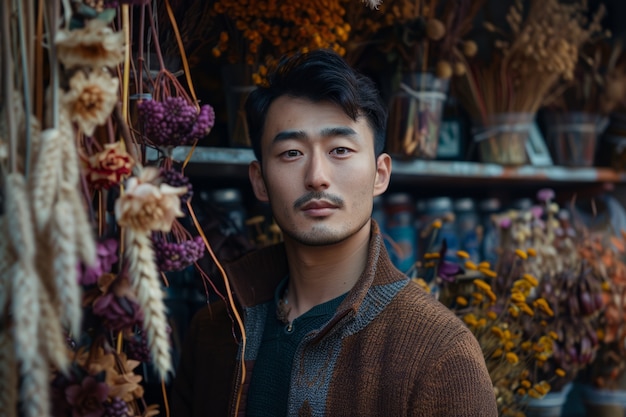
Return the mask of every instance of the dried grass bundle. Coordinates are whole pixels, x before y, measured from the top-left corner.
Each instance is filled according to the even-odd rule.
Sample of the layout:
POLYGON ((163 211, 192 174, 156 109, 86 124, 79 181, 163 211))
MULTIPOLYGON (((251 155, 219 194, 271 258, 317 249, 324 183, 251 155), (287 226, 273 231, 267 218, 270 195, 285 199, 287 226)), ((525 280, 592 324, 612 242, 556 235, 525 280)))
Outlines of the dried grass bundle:
POLYGON ((559 80, 574 81, 574 71, 579 58, 579 51, 583 45, 594 40, 594 36, 603 31, 600 22, 606 11, 602 4, 590 20, 586 17, 588 4, 585 0, 566 4, 556 0, 531 0, 529 9, 525 18, 522 0, 516 0, 509 10, 506 18, 511 33, 506 33, 490 23, 486 23, 485 28, 494 34, 504 35, 506 39, 499 39, 494 42, 495 50, 489 65, 475 60, 469 64, 470 70, 464 81, 459 83, 460 99, 475 120, 486 121, 489 115, 500 113, 534 113, 547 101, 551 101, 551 96, 560 94, 562 90, 559 85, 559 80))

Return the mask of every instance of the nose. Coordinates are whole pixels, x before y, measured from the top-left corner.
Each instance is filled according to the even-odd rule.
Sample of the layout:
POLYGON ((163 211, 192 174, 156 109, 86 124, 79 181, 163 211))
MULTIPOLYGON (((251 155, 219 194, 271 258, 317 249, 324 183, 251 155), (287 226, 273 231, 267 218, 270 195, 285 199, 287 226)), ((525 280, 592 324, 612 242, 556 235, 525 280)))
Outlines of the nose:
POLYGON ((308 162, 305 177, 305 185, 308 190, 323 190, 328 188, 330 184, 330 167, 328 162, 322 153, 318 152, 314 152, 308 162))

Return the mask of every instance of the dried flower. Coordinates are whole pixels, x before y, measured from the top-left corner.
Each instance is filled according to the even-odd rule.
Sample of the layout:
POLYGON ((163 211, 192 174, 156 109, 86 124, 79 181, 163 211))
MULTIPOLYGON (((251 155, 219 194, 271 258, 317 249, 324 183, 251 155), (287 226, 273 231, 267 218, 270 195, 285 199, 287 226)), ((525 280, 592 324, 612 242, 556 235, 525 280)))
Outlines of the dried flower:
POLYGON ((106 189, 119 184, 124 177, 130 175, 134 162, 130 156, 125 150, 121 142, 116 142, 111 144, 105 144, 105 149, 89 157, 86 162, 86 179, 95 190, 106 189))
POLYGON ((96 283, 99 277, 105 273, 111 272, 112 267, 118 260, 117 252, 118 248, 118 242, 114 239, 106 239, 97 243, 95 263, 91 266, 83 267, 79 274, 79 280, 80 284, 88 286, 96 283))
POLYGON ((118 100, 118 93, 119 79, 112 77, 109 73, 102 71, 96 71, 90 72, 87 76, 83 71, 79 71, 74 74, 70 80, 70 90, 63 95, 61 100, 69 112, 70 118, 73 122, 76 122, 84 133, 89 136, 93 135, 95 129, 98 125, 102 125, 110 115, 118 100))
POLYGON ((126 329, 131 329, 136 325, 141 324, 143 318, 143 314, 135 298, 135 294, 132 291, 127 277, 123 276, 116 277, 112 274, 104 274, 98 281, 101 293, 92 303, 93 313, 103 319, 103 324, 109 329, 113 331, 118 331, 126 329))
POLYGON ((105 383, 99 382, 92 376, 87 376, 78 384, 70 385, 65 389, 65 393, 67 401, 71 407, 73 417, 101 417, 104 412, 104 404, 109 392, 109 386, 105 383))
POLYGON ((506 18, 510 31, 501 30, 488 21, 483 27, 497 37, 494 41, 495 48, 488 62, 482 62, 477 59, 471 60, 465 81, 459 84, 459 98, 474 120, 485 125, 488 121, 490 115, 501 113, 527 113, 534 114, 544 103, 552 101, 554 95, 561 92, 560 81, 570 82, 574 80, 574 71, 579 58, 579 52, 583 45, 594 40, 595 35, 603 30, 600 23, 606 9, 602 5, 590 20, 587 16, 587 2, 562 2, 558 0, 531 0, 529 10, 524 10, 524 2, 516 1, 509 9, 506 18))
POLYGON ((218 41, 211 51, 216 58, 224 56, 229 63, 242 63, 255 67, 256 75, 255 79, 260 83, 265 82, 264 72, 282 56, 323 48, 332 49, 341 55, 345 54, 344 44, 348 39, 351 27, 343 20, 346 13, 342 1, 336 0, 321 2, 314 0, 303 0, 296 4, 289 2, 278 2, 265 0, 257 1, 254 7, 236 0, 219 0, 214 3, 212 14, 219 29, 218 41))
POLYGON ((132 228, 139 231, 160 231, 169 232, 176 217, 181 217, 185 214, 180 210, 180 196, 186 193, 186 187, 172 187, 167 184, 158 184, 159 172, 158 168, 148 167, 143 169, 139 177, 132 177, 127 180, 126 191, 115 203, 115 213, 117 221, 120 226, 132 228))
POLYGON ((157 264, 162 272, 182 270, 191 265, 203 256, 205 248, 202 237, 198 236, 192 239, 185 240, 180 242, 169 242, 153 236, 153 242, 157 264))
POLYGON ((95 19, 90 19, 83 29, 68 30, 64 29, 58 32, 55 41, 59 58, 66 68, 70 68, 78 66, 84 66, 99 69, 105 67, 114 67, 123 61, 124 55, 124 36, 123 32, 114 32, 103 20, 95 19))
POLYGON ((138 107, 140 119, 144 129, 144 133, 151 143, 157 146, 173 146, 190 145, 208 134, 214 125, 215 117, 213 108, 209 105, 202 105, 199 112, 194 105, 188 102, 182 97, 167 97, 163 101, 151 100, 146 100, 140 103, 138 107))

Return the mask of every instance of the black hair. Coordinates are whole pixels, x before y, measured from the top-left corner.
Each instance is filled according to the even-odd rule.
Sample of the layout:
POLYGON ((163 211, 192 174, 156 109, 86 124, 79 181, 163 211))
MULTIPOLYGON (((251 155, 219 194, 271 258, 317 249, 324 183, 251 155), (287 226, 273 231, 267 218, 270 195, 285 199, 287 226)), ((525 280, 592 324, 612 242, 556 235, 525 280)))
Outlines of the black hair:
POLYGON ((246 116, 251 144, 257 160, 261 161, 261 140, 268 110, 272 102, 279 97, 284 96, 303 98, 316 102, 328 101, 339 105, 350 118, 356 121, 358 117, 365 117, 374 134, 374 149, 376 157, 382 153, 385 145, 387 112, 377 88, 371 79, 357 72, 340 56, 332 50, 320 49, 283 58, 276 68, 268 77, 268 86, 260 86, 250 93, 246 102, 246 116))

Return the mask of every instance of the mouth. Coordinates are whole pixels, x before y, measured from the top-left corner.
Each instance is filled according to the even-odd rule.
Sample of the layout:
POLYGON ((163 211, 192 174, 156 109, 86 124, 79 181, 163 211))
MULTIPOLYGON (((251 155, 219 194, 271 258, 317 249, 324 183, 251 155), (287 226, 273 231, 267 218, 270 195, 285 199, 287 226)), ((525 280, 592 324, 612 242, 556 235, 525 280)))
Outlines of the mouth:
POLYGON ((307 203, 300 208, 306 215, 313 217, 321 217, 328 216, 338 208, 338 206, 330 202, 321 200, 317 200, 315 201, 311 201, 307 203))

